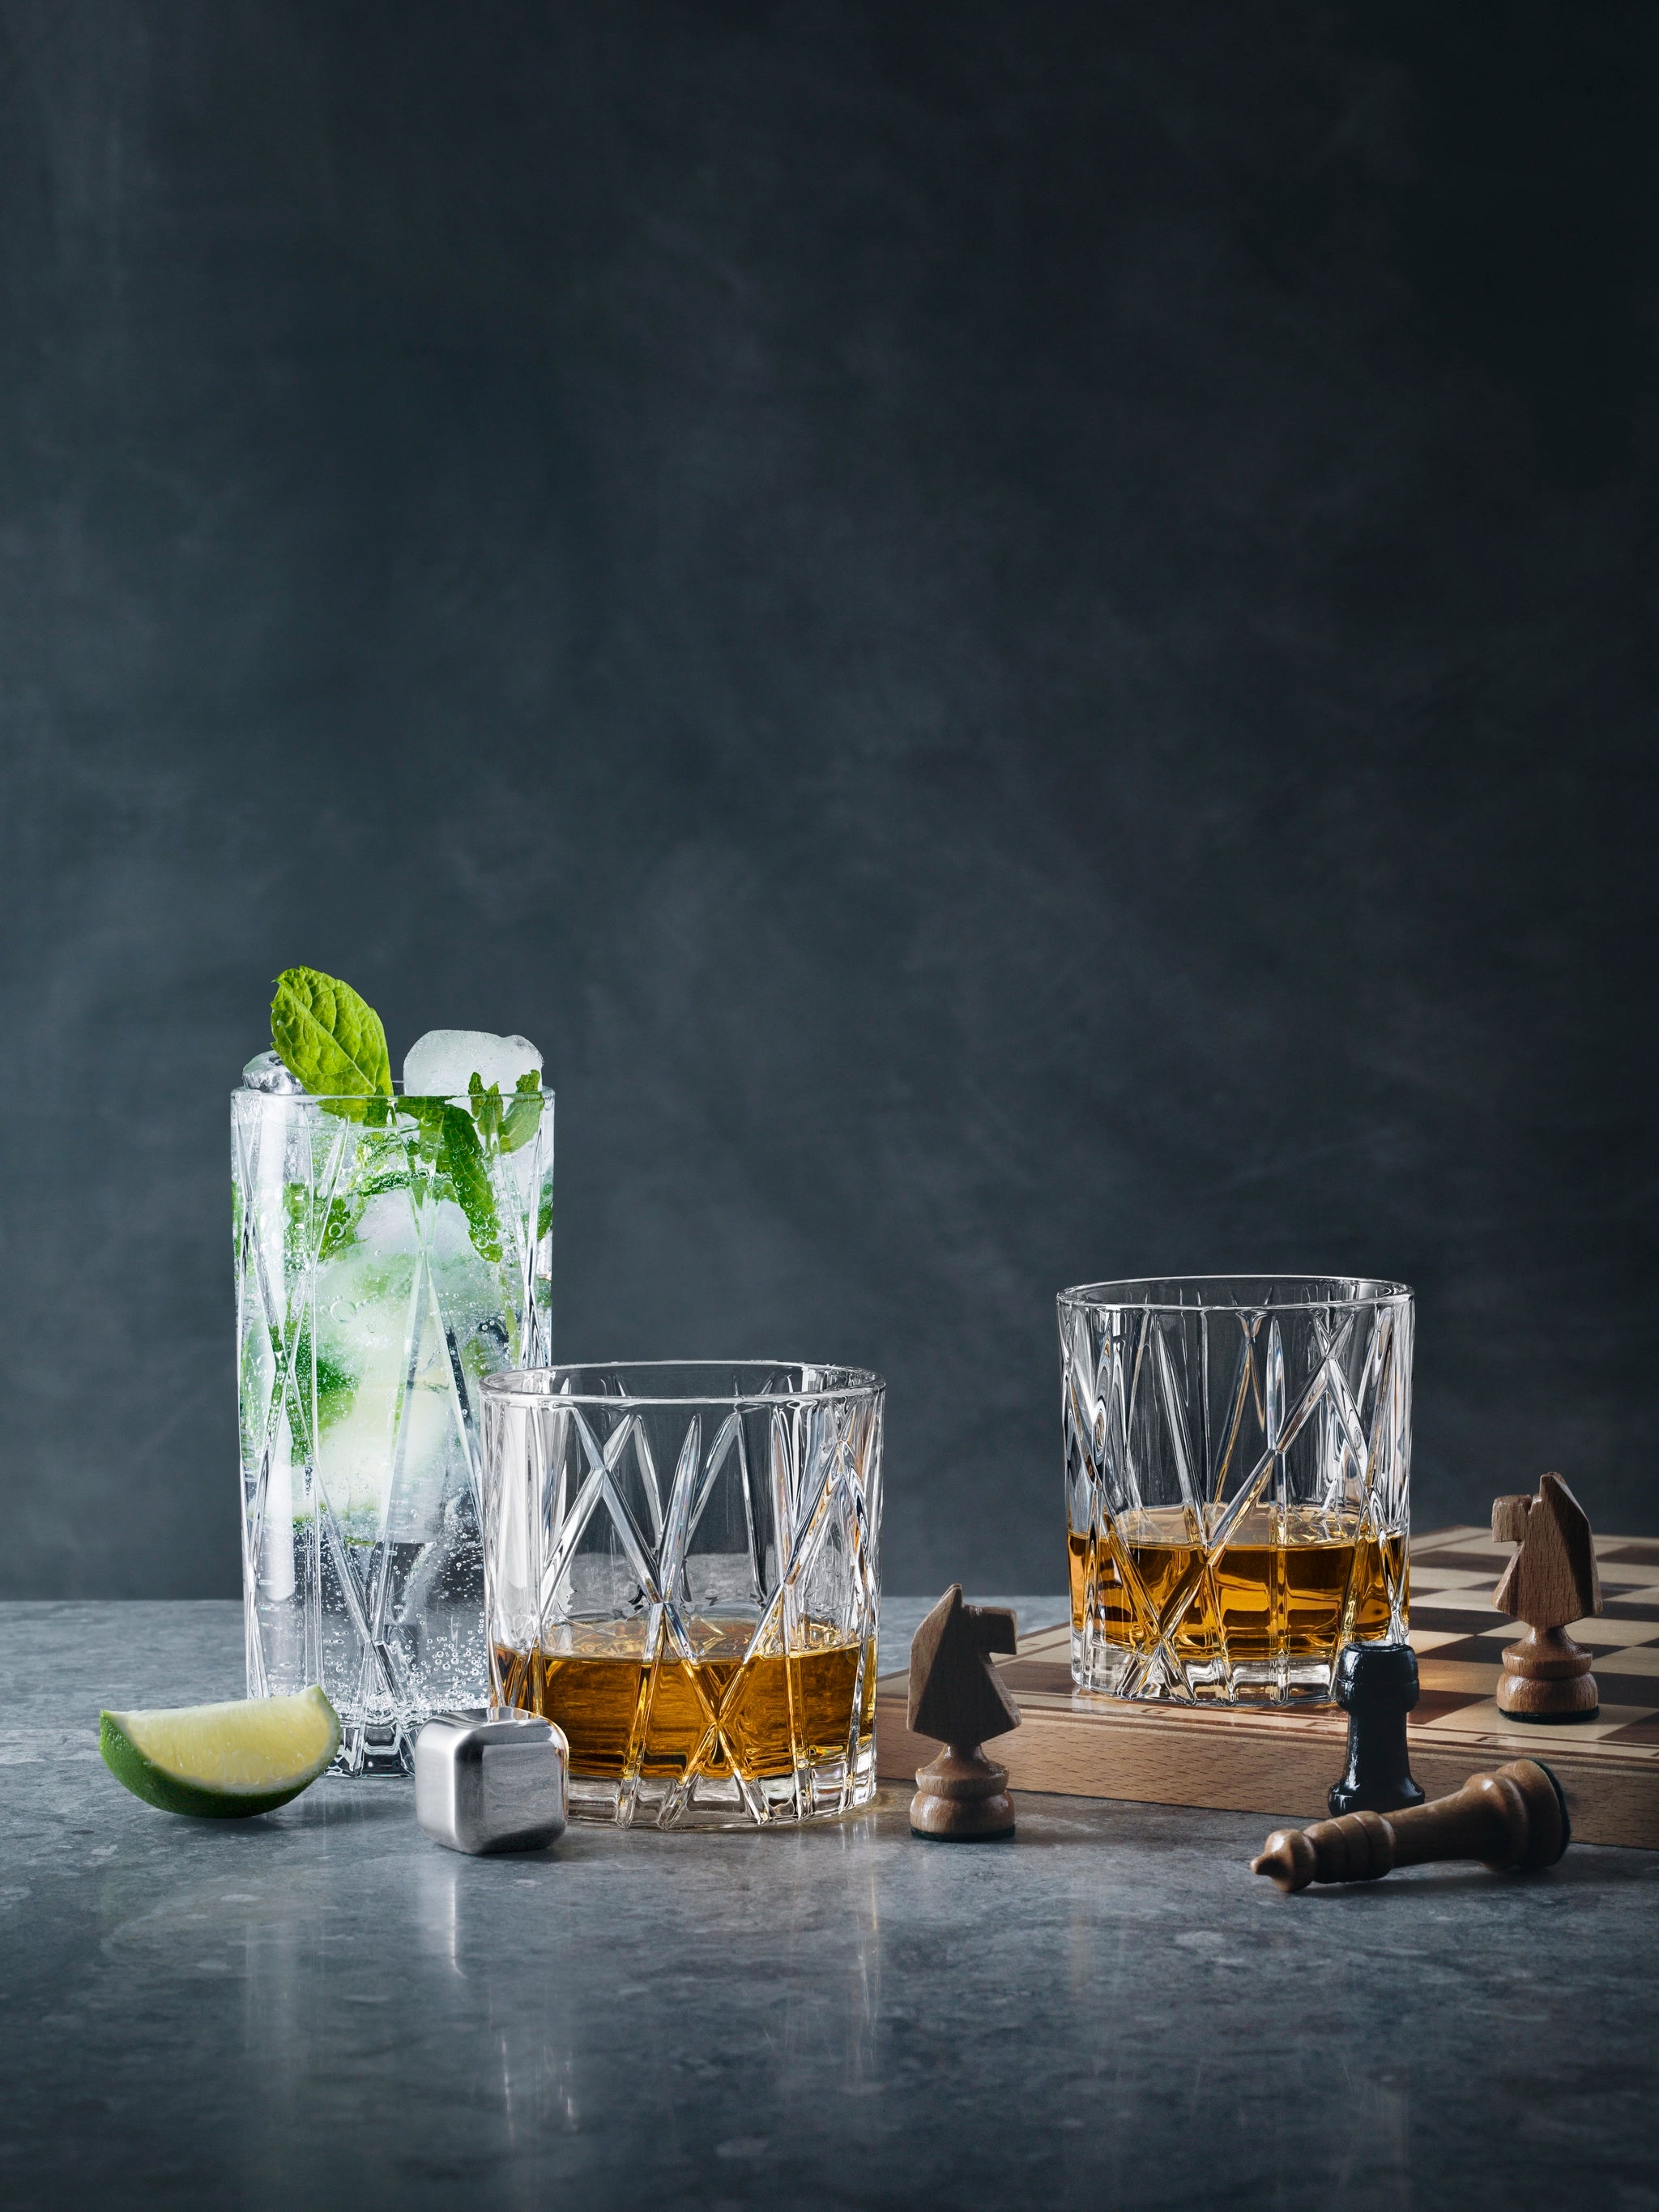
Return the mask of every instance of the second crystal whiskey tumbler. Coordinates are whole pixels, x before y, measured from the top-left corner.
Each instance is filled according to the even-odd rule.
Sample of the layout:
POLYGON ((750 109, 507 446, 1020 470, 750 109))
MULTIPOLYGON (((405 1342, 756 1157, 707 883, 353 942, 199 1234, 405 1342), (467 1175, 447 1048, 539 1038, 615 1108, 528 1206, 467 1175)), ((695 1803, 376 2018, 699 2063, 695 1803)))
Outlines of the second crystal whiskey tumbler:
POLYGON ((1078 1686, 1127 1698, 1189 1703, 1283 1704, 1329 1699, 1342 1646, 1406 1633, 1413 1296, 1401 1284, 1330 1277, 1139 1280, 1101 1283, 1061 1292, 1059 1303, 1074 1676, 1078 1686))

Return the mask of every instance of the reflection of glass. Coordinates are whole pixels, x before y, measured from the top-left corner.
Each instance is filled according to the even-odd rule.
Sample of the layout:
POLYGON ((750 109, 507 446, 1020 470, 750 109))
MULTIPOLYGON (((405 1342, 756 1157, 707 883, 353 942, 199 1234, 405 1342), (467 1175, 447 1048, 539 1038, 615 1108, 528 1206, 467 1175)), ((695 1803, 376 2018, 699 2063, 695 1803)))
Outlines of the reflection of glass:
POLYGON ((248 1688, 256 1696, 322 1683, 343 1722, 340 1771, 406 1771, 416 1729, 435 1710, 484 1701, 486 1681, 475 1400, 484 1375, 548 1358, 553 1101, 550 1091, 500 1098, 330 1098, 244 1089, 233 1093, 232 1121, 248 1688))
POLYGON ((570 1741, 570 1813, 629 1822, 643 1814, 663 1826, 771 1824, 841 1813, 868 1802, 875 1790, 873 1721, 884 1384, 860 1370, 753 1363, 568 1367, 492 1378, 483 1388, 485 1555, 495 1697, 554 1719, 570 1741))
POLYGON ((1343 1644, 1405 1635, 1413 1297, 1403 1285, 1337 1278, 1185 1279, 1097 1284, 1059 1296, 1074 1678, 1081 1687, 1177 1702, 1276 1703, 1328 1698, 1343 1644))

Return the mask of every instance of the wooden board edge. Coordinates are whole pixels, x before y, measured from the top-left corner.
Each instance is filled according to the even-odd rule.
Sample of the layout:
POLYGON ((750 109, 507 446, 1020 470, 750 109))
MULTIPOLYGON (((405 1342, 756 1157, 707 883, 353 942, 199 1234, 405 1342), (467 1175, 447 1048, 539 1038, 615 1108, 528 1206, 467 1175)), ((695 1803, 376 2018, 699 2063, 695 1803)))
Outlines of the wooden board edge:
MULTIPOLYGON (((1328 1790, 1340 1771, 1340 1740, 1322 1732, 1255 1726, 1229 1737, 1226 1716, 1214 1717, 1201 1784, 1191 1780, 1194 1721, 1211 1717, 1181 1714, 1160 1728, 1156 1711, 1140 1707, 1120 1719, 1061 1712, 1028 1714, 1020 1729, 995 1740, 992 1754, 1008 1767, 1011 1788, 1034 1792, 1261 1814, 1270 1820, 1325 1818, 1328 1790)), ((1576 1841, 1659 1848, 1659 1765, 1587 1747, 1576 1751, 1554 1734, 1535 1753, 1554 1772, 1565 1795, 1576 1841)), ((1436 1744, 1417 1736, 1411 1744, 1412 1770, 1431 1797, 1459 1789, 1470 1774, 1523 1755, 1514 1746, 1474 1741, 1436 1744)), ((878 1694, 876 1711, 878 1775, 884 1781, 910 1782, 939 1747, 909 1732, 902 1702, 878 1694)))

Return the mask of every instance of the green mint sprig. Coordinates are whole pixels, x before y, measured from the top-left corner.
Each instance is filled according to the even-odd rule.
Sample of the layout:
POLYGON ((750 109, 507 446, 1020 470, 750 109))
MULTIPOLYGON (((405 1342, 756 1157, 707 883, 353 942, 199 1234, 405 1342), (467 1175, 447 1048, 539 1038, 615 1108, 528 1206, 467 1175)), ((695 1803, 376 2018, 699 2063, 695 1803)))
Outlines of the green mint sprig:
POLYGON ((503 1102, 499 1084, 491 1084, 486 1091, 478 1072, 473 1072, 469 1083, 469 1102, 480 1138, 487 1150, 494 1142, 501 1153, 512 1152, 531 1139, 539 1123, 541 1110, 541 1077, 534 1070, 523 1073, 517 1079, 511 1100, 503 1102))
POLYGON ((471 1241, 481 1259, 498 1263, 503 1255, 495 1195, 474 1122, 465 1110, 446 1102, 442 1110, 441 1170, 447 1174, 468 1224, 471 1241))
POLYGON ((289 968, 276 979, 271 1008, 272 1046, 290 1072, 313 1096, 390 1097, 392 1091, 391 1066, 383 1024, 378 1014, 346 983, 307 967, 289 968))
MULTIPOLYGON (((381 1018, 349 985, 312 968, 289 968, 276 979, 271 1008, 272 1047, 309 1094, 346 1103, 325 1109, 385 1127, 395 1112, 390 1059, 381 1018)), ((439 1098, 404 1097, 402 1112, 416 1123, 418 1149, 436 1170, 438 1186, 459 1204, 479 1257, 495 1263, 502 1258, 501 1224, 486 1159, 519 1148, 535 1134, 542 1112, 541 1077, 532 1070, 519 1077, 512 1097, 503 1101, 498 1083, 485 1088, 477 1073, 470 1079, 468 1110, 439 1098)), ((369 1196, 407 1180, 374 1173, 370 1156, 359 1156, 355 1172, 370 1168, 370 1177, 335 1200, 323 1230, 321 1253, 325 1257, 350 1241, 369 1196)))
POLYGON ((469 1080, 469 1096, 471 1109, 482 1142, 487 1148, 501 1134, 502 1119, 502 1105, 499 1084, 492 1084, 486 1091, 478 1072, 474 1071, 469 1080))
POLYGON ((514 1097, 507 1103, 501 1127, 500 1147, 502 1152, 511 1152, 530 1140, 538 1127, 542 1111, 542 1076, 532 1069, 517 1078, 514 1097))
POLYGON ((435 1165, 438 1188, 453 1195, 465 1214, 474 1249, 487 1261, 498 1262, 502 1255, 499 1216, 478 1133, 470 1113, 441 1097, 404 1096, 402 1110, 417 1124, 419 1152, 435 1165))

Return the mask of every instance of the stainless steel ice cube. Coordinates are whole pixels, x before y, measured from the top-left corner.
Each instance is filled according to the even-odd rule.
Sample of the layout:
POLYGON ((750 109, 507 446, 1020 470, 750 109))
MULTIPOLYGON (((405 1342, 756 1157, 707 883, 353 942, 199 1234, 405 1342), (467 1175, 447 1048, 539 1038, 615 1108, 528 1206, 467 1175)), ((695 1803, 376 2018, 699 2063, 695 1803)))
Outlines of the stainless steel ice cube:
POLYGON ((477 1854, 536 1850, 556 1841, 566 1826, 568 1744, 561 1729, 545 1720, 510 1708, 477 1708, 437 1715, 425 1724, 416 1741, 414 1760, 416 1815, 422 1827, 439 1843, 463 1853, 477 1854))

